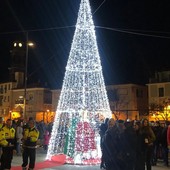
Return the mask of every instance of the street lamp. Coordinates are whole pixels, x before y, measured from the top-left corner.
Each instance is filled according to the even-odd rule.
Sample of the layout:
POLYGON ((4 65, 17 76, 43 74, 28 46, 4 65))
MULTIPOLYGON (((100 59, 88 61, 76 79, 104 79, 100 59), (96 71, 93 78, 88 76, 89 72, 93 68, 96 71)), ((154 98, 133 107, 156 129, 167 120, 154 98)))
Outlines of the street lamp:
POLYGON ((26 50, 25 63, 25 67, 24 82, 24 101, 23 105, 24 103, 23 118, 25 121, 26 117, 26 105, 27 91, 27 84, 28 74, 27 76, 28 68, 28 51, 29 47, 33 47, 34 45, 34 43, 28 41, 28 32, 26 32, 26 50))

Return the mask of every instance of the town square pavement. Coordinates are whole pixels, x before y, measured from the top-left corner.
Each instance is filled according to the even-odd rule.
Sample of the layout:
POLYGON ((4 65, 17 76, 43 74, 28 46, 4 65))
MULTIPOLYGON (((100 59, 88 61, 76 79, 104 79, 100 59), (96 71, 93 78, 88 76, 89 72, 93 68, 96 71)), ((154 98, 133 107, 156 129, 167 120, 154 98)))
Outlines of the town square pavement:
MULTIPOLYGON (((53 168, 46 168, 42 170, 55 170, 53 169, 58 170, 100 170, 100 167, 98 166, 88 166, 72 165, 65 164, 61 166, 51 167, 53 168)), ((43 150, 43 148, 39 148, 37 149, 36 162, 41 162, 46 159, 46 154, 43 150)), ((20 166, 22 163, 22 158, 23 157, 14 155, 12 162, 12 166, 20 166)), ((170 169, 170 167, 166 167, 162 165, 164 164, 160 161, 157 166, 153 166, 152 169, 153 170, 165 170, 170 169)))

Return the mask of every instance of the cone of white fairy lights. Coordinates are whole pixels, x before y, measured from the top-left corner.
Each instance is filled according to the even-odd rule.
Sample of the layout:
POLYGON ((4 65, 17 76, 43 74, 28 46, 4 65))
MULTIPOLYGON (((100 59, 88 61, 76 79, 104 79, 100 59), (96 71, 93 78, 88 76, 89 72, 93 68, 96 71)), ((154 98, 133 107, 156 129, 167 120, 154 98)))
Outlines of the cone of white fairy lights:
POLYGON ((81 0, 75 32, 69 56, 65 74, 62 88, 59 100, 55 118, 47 155, 47 159, 50 159, 54 156, 60 154, 66 154, 66 163, 81 164, 99 164, 101 155, 100 147, 99 126, 100 122, 99 117, 101 115, 105 117, 111 117, 111 112, 105 87, 100 58, 99 54, 96 40, 94 23, 93 23, 89 1, 90 0, 81 0))

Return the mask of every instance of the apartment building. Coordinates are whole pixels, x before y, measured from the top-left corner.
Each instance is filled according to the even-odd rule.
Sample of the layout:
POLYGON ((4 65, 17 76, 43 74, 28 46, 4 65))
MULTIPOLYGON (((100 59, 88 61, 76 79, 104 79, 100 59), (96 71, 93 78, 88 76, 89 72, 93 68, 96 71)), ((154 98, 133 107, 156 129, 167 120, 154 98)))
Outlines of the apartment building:
POLYGON ((13 89, 12 92, 13 95, 12 100, 12 108, 13 108, 12 112, 19 113, 18 116, 21 117, 23 116, 23 113, 26 114, 24 116, 27 120, 30 117, 32 117, 38 121, 43 120, 47 122, 50 121, 50 114, 53 114, 54 117, 54 114, 55 110, 52 110, 52 93, 50 89, 38 87, 33 87, 35 88, 27 88, 26 93, 26 104, 24 107, 24 89, 13 89), (27 108, 24 108, 25 107, 27 108), (25 111, 25 113, 24 112, 25 111))
POLYGON ((5 120, 8 118, 14 119, 23 118, 23 114, 25 110, 25 118, 27 119, 30 117, 32 117, 38 121, 43 120, 46 122, 49 122, 54 119, 56 104, 52 107, 52 103, 58 103, 56 102, 52 102, 53 94, 51 90, 47 88, 33 87, 35 88, 27 88, 26 91, 26 105, 24 105, 24 90, 26 89, 22 89, 16 88, 16 83, 12 82, 9 82, 5 83, 0 83, 0 116, 5 118, 5 120))
POLYGON ((169 120, 170 118, 170 71, 161 71, 159 72, 155 72, 154 76, 150 78, 149 83, 148 85, 147 83, 148 89, 148 96, 150 115, 150 120, 154 120, 152 121, 159 120, 169 120))
POLYGON ((148 115, 148 103, 147 90, 147 86, 132 84, 122 84, 118 85, 111 85, 106 87, 108 94, 110 105, 113 115, 113 117, 118 118, 124 119, 129 119, 133 120, 138 119, 138 120, 144 117, 147 117, 148 115))
POLYGON ((15 86, 17 85, 16 82, 3 82, 5 83, 0 83, 0 116, 3 117, 7 117, 9 116, 10 118, 9 113, 11 112, 12 106, 12 89, 17 87, 15 86))

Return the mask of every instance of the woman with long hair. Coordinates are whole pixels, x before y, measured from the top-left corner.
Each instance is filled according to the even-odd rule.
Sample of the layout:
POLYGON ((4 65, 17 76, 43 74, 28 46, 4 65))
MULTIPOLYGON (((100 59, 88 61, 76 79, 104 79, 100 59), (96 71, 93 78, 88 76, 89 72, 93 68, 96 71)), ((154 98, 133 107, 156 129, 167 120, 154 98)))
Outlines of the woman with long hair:
POLYGON ((144 161, 142 162, 144 162, 142 166, 143 166, 143 169, 145 169, 145 163, 146 165, 147 170, 151 170, 151 162, 153 150, 153 142, 154 142, 156 138, 154 133, 151 127, 150 127, 148 119, 147 120, 146 118, 142 120, 141 124, 140 133, 143 137, 143 142, 142 140, 143 144, 144 152, 144 158, 143 156, 144 161))

